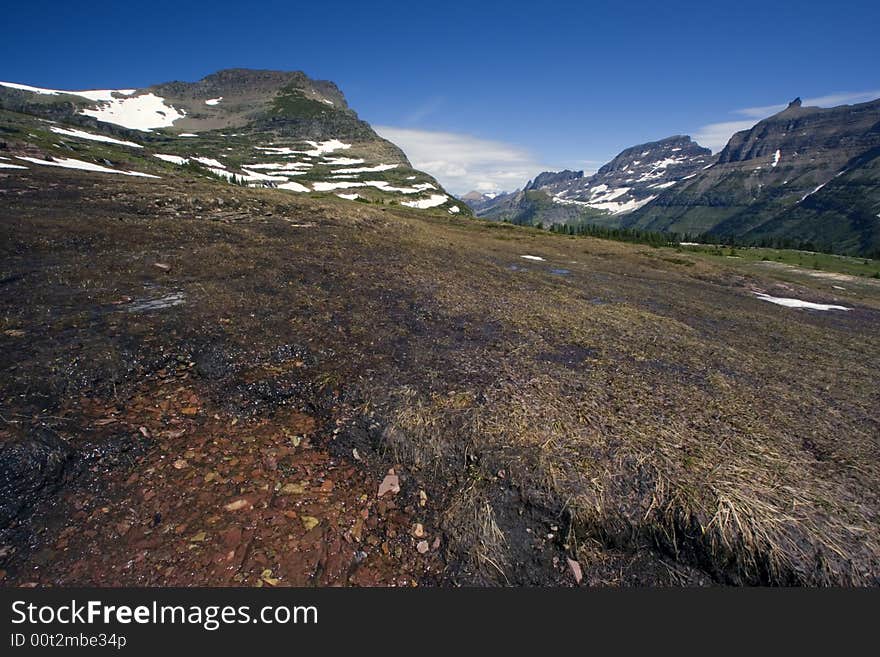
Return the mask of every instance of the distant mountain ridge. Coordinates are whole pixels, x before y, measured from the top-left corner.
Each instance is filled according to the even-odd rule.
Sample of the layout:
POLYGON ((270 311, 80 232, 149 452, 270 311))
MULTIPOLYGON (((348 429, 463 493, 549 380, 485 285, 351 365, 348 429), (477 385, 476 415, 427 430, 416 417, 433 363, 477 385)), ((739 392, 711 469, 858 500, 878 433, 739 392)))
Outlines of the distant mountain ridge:
POLYGON ((526 185, 523 192, 482 202, 473 208, 478 216, 522 223, 553 223, 588 222, 612 227, 733 238, 744 243, 789 245, 796 244, 847 254, 880 256, 880 100, 831 108, 806 107, 796 98, 784 110, 731 137, 724 149, 716 156, 686 136, 675 136, 626 149, 591 176, 584 177, 570 171, 542 173, 526 185), (568 210, 555 210, 550 204, 568 206, 568 210))
POLYGON ((656 200, 622 219, 623 227, 736 237, 748 241, 792 240, 814 244, 816 248, 860 255, 880 253, 880 178, 876 161, 880 147, 880 100, 834 108, 803 107, 798 98, 780 112, 733 136, 718 156, 717 162, 696 176, 662 193, 656 200))
POLYGON ((480 216, 507 220, 516 223, 540 223, 544 224, 565 223, 581 220, 608 223, 608 216, 624 214, 650 202, 664 189, 687 177, 713 161, 711 151, 700 146, 689 137, 680 135, 627 148, 591 176, 585 177, 582 171, 543 172, 527 183, 522 192, 499 196, 470 207, 480 216))

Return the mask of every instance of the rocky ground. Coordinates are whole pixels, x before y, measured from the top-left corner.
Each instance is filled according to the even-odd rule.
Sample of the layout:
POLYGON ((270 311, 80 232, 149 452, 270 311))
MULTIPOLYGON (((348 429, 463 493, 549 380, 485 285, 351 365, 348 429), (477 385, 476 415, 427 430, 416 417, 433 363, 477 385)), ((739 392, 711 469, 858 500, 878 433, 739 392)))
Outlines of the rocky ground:
POLYGON ((880 287, 870 281, 835 282, 743 263, 457 218, 201 182, 122 180, 92 173, 30 171, 0 178, 0 514, 0 568, 6 585, 243 585, 702 584, 725 583, 876 584, 880 575, 878 476, 880 287), (756 292, 844 305, 851 311, 810 312, 756 300, 756 292))

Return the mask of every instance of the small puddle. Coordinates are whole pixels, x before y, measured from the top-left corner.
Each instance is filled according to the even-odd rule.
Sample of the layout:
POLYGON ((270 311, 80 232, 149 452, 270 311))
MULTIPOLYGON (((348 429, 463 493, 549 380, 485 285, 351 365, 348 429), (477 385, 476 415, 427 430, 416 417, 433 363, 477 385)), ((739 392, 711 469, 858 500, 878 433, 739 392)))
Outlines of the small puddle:
POLYGON ((175 306, 185 304, 185 295, 181 292, 176 292, 160 297, 135 300, 125 307, 126 312, 132 313, 147 312, 164 309, 175 306))
POLYGON ((570 274, 570 270, 566 269, 558 268, 560 269, 552 269, 551 268, 550 273, 555 275, 566 276, 570 274))

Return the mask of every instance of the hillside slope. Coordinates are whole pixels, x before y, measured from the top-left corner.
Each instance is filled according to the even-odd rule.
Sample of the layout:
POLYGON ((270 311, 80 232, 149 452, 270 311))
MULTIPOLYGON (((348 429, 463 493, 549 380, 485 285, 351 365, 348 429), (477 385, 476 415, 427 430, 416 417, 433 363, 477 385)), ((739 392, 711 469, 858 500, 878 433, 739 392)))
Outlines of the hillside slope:
POLYGON ((803 584, 880 584, 880 482, 876 374, 880 359, 880 281, 571 236, 407 208, 223 184, 197 175, 150 178, 31 165, 0 173, 0 468, 0 567, 5 585, 514 585, 577 585, 573 562, 587 585, 803 584), (827 310, 789 307, 797 299, 827 310))
POLYGON ((803 107, 798 98, 784 110, 733 136, 714 165, 664 192, 647 205, 624 218, 621 225, 652 230, 668 230, 682 233, 732 236, 745 241, 789 240, 813 243, 817 248, 861 255, 880 253, 880 184, 876 164, 877 150, 880 146, 880 100, 855 105, 830 108, 803 107))
POLYGON ((296 193, 335 192, 350 200, 390 203, 468 213, 466 207, 447 194, 432 176, 413 169, 401 149, 379 136, 350 108, 340 90, 331 82, 312 80, 303 73, 230 69, 210 75, 197 82, 172 82, 141 89, 74 91, 43 89, 12 83, 0 83, 0 128, 4 137, 4 158, 30 157, 18 165, 31 166, 52 157, 64 166, 67 160, 85 160, 86 165, 68 162, 69 167, 135 165, 139 172, 157 176, 202 173, 248 186, 275 187, 296 193))

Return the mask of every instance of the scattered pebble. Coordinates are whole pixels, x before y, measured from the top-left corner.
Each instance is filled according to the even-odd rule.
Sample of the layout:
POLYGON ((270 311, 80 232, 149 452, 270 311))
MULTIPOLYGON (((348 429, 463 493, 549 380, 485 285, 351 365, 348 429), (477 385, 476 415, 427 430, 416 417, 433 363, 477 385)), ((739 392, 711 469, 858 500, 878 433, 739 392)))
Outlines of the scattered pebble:
POLYGON ((378 497, 381 497, 389 492, 396 494, 400 491, 399 478, 394 469, 390 469, 378 488, 378 497))

